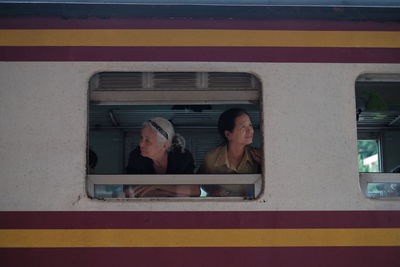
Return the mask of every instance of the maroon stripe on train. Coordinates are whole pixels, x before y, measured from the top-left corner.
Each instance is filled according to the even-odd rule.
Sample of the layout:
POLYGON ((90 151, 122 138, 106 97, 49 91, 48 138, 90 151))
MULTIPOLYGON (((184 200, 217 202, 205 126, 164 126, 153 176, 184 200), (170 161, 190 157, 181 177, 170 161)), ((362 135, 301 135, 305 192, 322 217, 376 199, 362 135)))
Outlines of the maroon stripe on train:
POLYGON ((202 61, 225 62, 284 62, 327 63, 400 63, 400 49, 390 48, 307 48, 295 47, 291 48, 287 47, 28 47, 8 47, 4 46, 0 48, 0 61, 169 61, 173 62, 184 61, 202 61))
POLYGON ((55 212, 41 212, 32 211, 28 212, 0 212, 0 229, 230 229, 290 228, 395 228, 400 227, 400 211, 268 211, 236 212, 232 211, 220 212, 127 212, 120 211, 116 212, 98 212, 94 211, 86 212, 59 211, 55 212))
POLYGON ((289 267, 297 266, 318 267, 352 267, 356 266, 371 267, 381 266, 388 267, 395 267, 399 266, 400 247, 311 247, 261 248, 254 248, 36 248, 0 249, 0 262, 1 266, 14 267, 26 266, 35 267, 67 267, 94 266, 98 267, 123 266, 162 266, 185 267, 224 266, 237 267, 250 266, 254 267, 258 266, 289 267))
POLYGON ((23 18, 19 17, 11 18, 0 18, 0 29, 215 29, 272 30, 336 30, 347 31, 351 30, 366 31, 400 31, 400 23, 394 22, 368 22, 346 21, 298 20, 245 20, 235 19, 231 20, 225 19, 136 19, 122 18, 102 19, 98 18, 82 19, 64 19, 60 18, 28 17, 23 18))

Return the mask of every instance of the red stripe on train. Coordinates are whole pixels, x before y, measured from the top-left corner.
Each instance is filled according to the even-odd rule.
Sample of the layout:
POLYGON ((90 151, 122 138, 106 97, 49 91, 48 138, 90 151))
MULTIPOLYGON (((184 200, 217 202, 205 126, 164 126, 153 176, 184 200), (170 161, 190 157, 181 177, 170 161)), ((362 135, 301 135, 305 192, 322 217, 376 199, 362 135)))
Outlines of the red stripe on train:
POLYGON ((353 267, 357 266, 370 267, 382 266, 387 267, 399 266, 400 247, 332 247, 326 248, 322 247, 306 248, 298 248, 64 248, 50 249, 46 248, 24 249, 0 249, 0 262, 2 266, 13 267, 28 266, 32 267, 36 266, 45 267, 49 266, 66 267, 94 266, 98 267, 107 266, 162 266, 185 267, 224 266, 237 267, 249 266, 253 267, 258 266, 289 267, 297 266, 318 267, 353 267))
POLYGON ((400 211, 266 211, 236 212, 232 211, 220 212, 127 212, 120 211, 110 212, 83 211, 79 212, 68 211, 46 212, 29 211, 31 212, 0 212, 0 229, 230 229, 296 228, 395 228, 400 227, 400 211))
POLYGON ((246 20, 236 19, 232 20, 224 19, 148 19, 126 18, 120 18, 102 19, 98 18, 82 19, 69 19, 37 17, 18 17, 0 18, 0 29, 231 29, 254 30, 325 30, 348 31, 356 30, 359 31, 400 31, 400 23, 396 22, 374 22, 340 21, 304 20, 246 20))
POLYGON ((400 63, 400 49, 392 48, 339 48, 281 47, 61 47, 10 47, 4 46, 0 48, 0 61, 168 61, 172 62, 185 61, 240 62, 293 62, 316 63, 400 63))

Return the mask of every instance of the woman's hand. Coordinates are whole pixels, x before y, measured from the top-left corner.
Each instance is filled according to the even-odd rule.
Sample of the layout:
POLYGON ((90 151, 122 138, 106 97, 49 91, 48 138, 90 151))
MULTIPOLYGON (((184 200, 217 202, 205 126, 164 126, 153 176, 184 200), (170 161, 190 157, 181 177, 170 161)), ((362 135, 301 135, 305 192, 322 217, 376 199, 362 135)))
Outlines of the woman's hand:
POLYGON ((147 194, 153 191, 157 191, 160 190, 160 186, 156 185, 145 185, 141 186, 135 186, 134 189, 134 196, 137 197, 143 197, 147 194))
POLYGON ((186 185, 182 186, 172 185, 142 185, 140 186, 135 186, 133 190, 134 191, 133 195, 136 197, 188 197, 193 196, 197 197, 200 196, 200 187, 195 185, 186 185))
POLYGON ((226 189, 218 185, 207 185, 203 186, 203 188, 207 193, 207 196, 210 197, 225 197, 229 196, 231 192, 226 190, 226 189))
POLYGON ((255 162, 256 161, 259 164, 261 164, 262 156, 262 149, 258 148, 251 148, 250 152, 251 156, 255 162))
POLYGON ((225 197, 229 196, 230 192, 224 189, 219 189, 221 190, 215 191, 209 194, 210 197, 225 197))

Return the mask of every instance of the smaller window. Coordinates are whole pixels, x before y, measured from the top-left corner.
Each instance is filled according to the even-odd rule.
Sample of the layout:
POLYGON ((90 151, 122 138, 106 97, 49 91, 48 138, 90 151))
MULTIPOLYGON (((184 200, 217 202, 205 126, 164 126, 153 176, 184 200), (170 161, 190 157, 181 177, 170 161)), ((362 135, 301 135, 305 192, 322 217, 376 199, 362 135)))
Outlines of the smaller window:
POLYGON ((400 100, 400 74, 364 74, 359 76, 356 82, 356 111, 358 142, 358 169, 360 173, 360 183, 363 193, 369 198, 400 198, 400 100))

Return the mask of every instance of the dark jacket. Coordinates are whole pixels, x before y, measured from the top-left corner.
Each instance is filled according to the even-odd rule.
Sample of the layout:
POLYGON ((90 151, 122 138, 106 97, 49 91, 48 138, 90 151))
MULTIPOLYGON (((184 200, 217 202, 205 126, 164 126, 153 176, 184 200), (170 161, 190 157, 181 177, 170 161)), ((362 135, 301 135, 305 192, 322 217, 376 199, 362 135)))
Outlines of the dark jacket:
MULTIPOLYGON (((185 150, 184 153, 177 151, 172 151, 168 152, 168 164, 166 174, 193 174, 195 166, 192 154, 189 151, 185 150)), ((129 158, 128 165, 126 169, 127 174, 155 174, 152 160, 149 158, 141 156, 139 146, 130 153, 129 158)))

